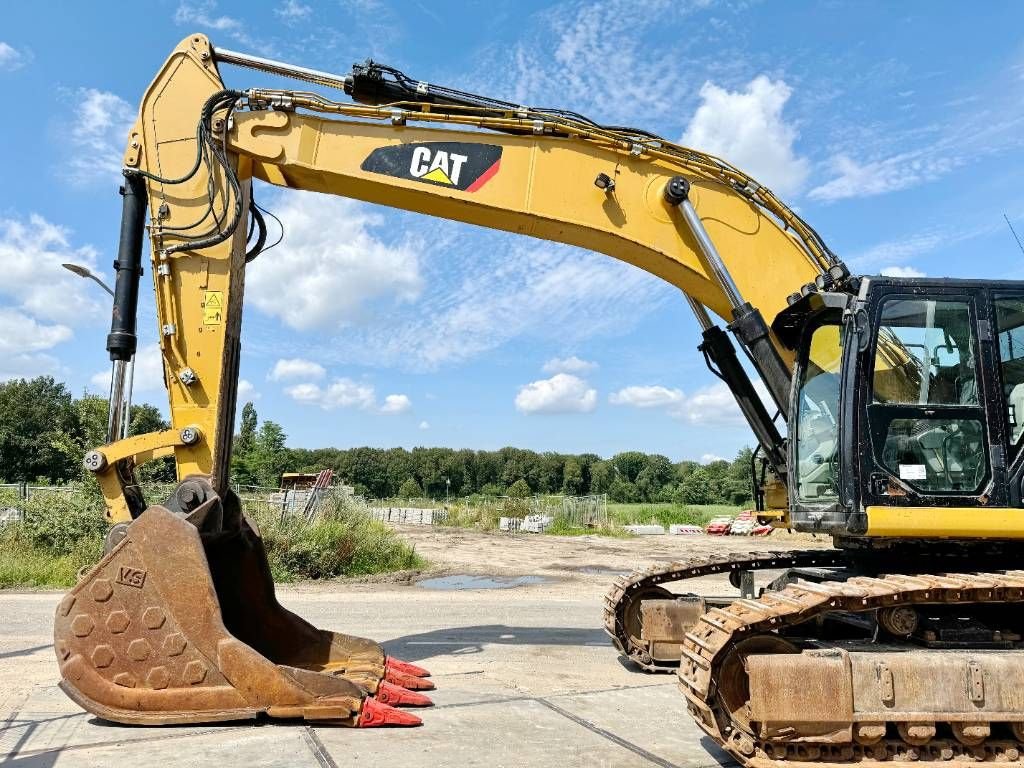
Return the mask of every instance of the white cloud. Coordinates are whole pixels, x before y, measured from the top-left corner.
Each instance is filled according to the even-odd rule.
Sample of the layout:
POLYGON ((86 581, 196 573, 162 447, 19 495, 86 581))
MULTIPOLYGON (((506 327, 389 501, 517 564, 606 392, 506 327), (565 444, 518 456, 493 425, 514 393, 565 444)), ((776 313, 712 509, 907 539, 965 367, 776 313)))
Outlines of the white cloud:
MULTIPOLYGON (((691 396, 678 389, 655 385, 626 387, 612 394, 608 400, 613 404, 649 409, 662 409, 672 417, 692 424, 711 426, 738 426, 746 424, 732 394, 725 384, 720 382, 696 390, 691 396)), ((775 410, 766 386, 758 379, 753 385, 770 413, 775 410)))
MULTIPOLYGON (((158 344, 140 344, 136 355, 133 385, 133 392, 156 392, 165 390, 163 360, 161 352, 158 344)), ((90 380, 91 384, 101 393, 107 393, 110 388, 111 368, 95 373, 90 380)))
POLYGON ((426 288, 416 303, 375 314, 363 327, 350 327, 325 349, 319 344, 314 353, 331 362, 400 367, 416 370, 432 370, 441 365, 464 362, 516 339, 537 338, 572 346, 597 336, 618 336, 629 332, 638 321, 674 294, 665 283, 644 271, 601 255, 559 245, 513 242, 512 235, 486 234, 467 241, 467 248, 431 241, 429 251, 432 262, 425 271, 426 288))
POLYGON ((701 464, 708 464, 720 461, 725 461, 724 457, 722 457, 712 453, 706 453, 701 456, 700 461, 701 464))
POLYGON ((834 178, 810 191, 809 198, 829 202, 850 198, 868 197, 898 191, 941 178, 963 162, 960 158, 933 153, 931 147, 899 154, 881 160, 859 163, 845 154, 838 154, 831 159, 830 165, 834 178))
POLYGON ((382 301, 397 304, 416 300, 423 287, 417 254, 421 246, 408 238, 389 244, 378 238, 373 231, 384 222, 383 216, 364 204, 348 199, 310 193, 292 192, 278 197, 273 209, 284 225, 285 238, 274 251, 258 259, 247 268, 246 283, 247 296, 255 307, 296 329, 345 327, 361 319, 367 305, 382 301))
MULTIPOLYGON (((671 415, 692 424, 711 426, 745 426, 746 422, 731 392, 724 383, 719 382, 698 390, 686 398, 680 406, 671 410, 671 415)), ((765 385, 759 380, 753 384, 764 401, 768 404, 769 397, 765 385)), ((774 406, 769 405, 769 412, 774 411, 774 406)))
POLYGON ((136 110, 125 100, 113 93, 90 88, 83 88, 73 92, 70 97, 74 107, 73 114, 66 118, 66 130, 68 154, 62 169, 72 183, 83 185, 98 183, 116 184, 121 178, 122 161, 128 134, 136 118, 136 110))
POLYGON ((684 145, 717 155, 782 195, 794 194, 801 189, 809 173, 809 161, 795 153, 794 144, 799 131, 784 119, 782 112, 793 91, 782 79, 774 81, 762 74, 748 83, 742 91, 729 91, 711 82, 705 82, 700 91, 702 102, 694 114, 681 140, 684 145))
POLYGON ((256 391, 254 385, 249 381, 245 379, 239 379, 237 389, 237 400, 239 404, 249 401, 255 400, 261 397, 260 393, 256 391))
POLYGON ((697 52, 686 50, 687 41, 674 34, 670 45, 660 45, 651 38, 664 36, 665 28, 708 3, 676 0, 573 0, 554 4, 530 17, 527 13, 517 14, 517 23, 521 26, 520 43, 496 46, 477 65, 479 83, 469 82, 463 86, 523 104, 574 109, 605 123, 631 125, 672 115, 691 86, 687 70, 697 52))
POLYGON ((322 403, 323 391, 320 386, 312 383, 303 383, 288 387, 285 391, 287 395, 299 403, 316 405, 322 403))
POLYGON ((277 381, 300 378, 305 379, 319 379, 324 377, 326 373, 325 369, 319 363, 301 358, 278 359, 267 378, 272 381, 277 381))
POLYGON ((64 373, 58 359, 52 355, 41 353, 28 353, 24 354, 4 355, 0 358, 0 382, 21 378, 28 379, 43 375, 60 375, 64 373))
POLYGON ((17 310, 0 307, 0 356, 37 352, 50 349, 58 344, 70 339, 73 335, 71 329, 64 325, 42 325, 33 318, 17 310))
POLYGON ((274 13, 280 17, 286 22, 292 22, 309 17, 312 12, 312 8, 308 5, 302 3, 297 0, 287 0, 278 7, 274 9, 274 13))
POLYGON ((105 294, 92 283, 74 275, 62 268, 61 263, 76 263, 97 272, 97 253, 92 247, 75 247, 70 244, 68 231, 33 213, 26 219, 0 219, 0 296, 0 300, 39 320, 60 323, 72 328, 99 320, 104 314, 105 294))
POLYGON ((529 414, 534 413, 585 413, 593 411, 597 402, 597 392, 583 380, 570 374, 560 373, 548 379, 535 381, 521 387, 515 398, 515 407, 521 412, 529 414))
POLYGON ((430 428, 430 424, 428 421, 424 420, 419 423, 418 428, 421 430, 427 430, 430 428))
POLYGON ((302 404, 318 406, 325 410, 333 410, 339 408, 355 408, 390 415, 400 414, 410 409, 412 405, 410 398, 403 394, 390 394, 385 397, 382 404, 378 407, 375 389, 372 385, 356 382, 348 378, 343 377, 336 379, 325 387, 309 382, 294 385, 285 389, 285 393, 294 400, 302 404))
POLYGON ((26 58, 24 55, 6 42, 0 41, 0 71, 13 71, 21 68, 25 64, 26 58))
POLYGON ((214 15, 216 7, 216 2, 208 1, 206 2, 181 2, 176 10, 174 19, 177 24, 196 25, 218 31, 229 32, 240 29, 243 23, 239 20, 225 15, 214 15))
POLYGON ((862 252, 853 254, 847 261, 854 269, 866 272, 880 268, 884 265, 891 265, 931 251, 940 245, 951 242, 941 231, 929 231, 879 243, 862 252))
POLYGON ((566 358, 553 358, 549 360, 543 365, 542 370, 547 373, 567 373, 574 374, 587 373, 594 370, 599 367, 596 363, 584 360, 574 355, 566 358))
POLYGON ((681 389, 671 389, 660 385, 640 386, 635 385, 623 388, 609 396, 609 402, 616 405, 626 405, 641 408, 656 408, 676 406, 685 401, 685 395, 681 389))
POLYGON ((383 403, 380 408, 380 413, 391 414, 398 414, 408 411, 412 406, 410 398, 403 394, 390 394, 385 397, 383 403))
POLYGON ((986 216, 980 219, 958 222, 957 226, 938 225, 924 231, 899 237, 878 243, 862 251, 849 254, 846 260, 853 270, 862 274, 884 274, 888 271, 908 269, 916 272, 915 268, 907 266, 906 262, 940 248, 948 249, 976 238, 1004 231, 1005 222, 1000 219, 986 216))
POLYGON ((907 266, 889 266, 881 269, 879 273, 883 276, 909 278, 921 278, 926 276, 925 273, 915 268, 907 266))
POLYGON ((265 55, 274 55, 277 51, 272 44, 253 37, 248 30, 252 27, 241 19, 218 13, 216 0, 182 0, 177 7, 174 16, 175 24, 191 27, 193 32, 196 28, 212 30, 220 35, 226 36, 244 45, 249 49, 265 55))

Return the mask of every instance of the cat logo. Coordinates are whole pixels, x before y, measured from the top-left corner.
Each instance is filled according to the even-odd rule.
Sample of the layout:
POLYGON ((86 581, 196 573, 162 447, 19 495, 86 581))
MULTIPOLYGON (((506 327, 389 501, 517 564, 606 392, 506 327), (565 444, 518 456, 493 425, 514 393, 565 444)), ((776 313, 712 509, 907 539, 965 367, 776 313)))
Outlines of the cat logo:
POLYGON ((452 188, 466 192, 476 192, 496 174, 499 169, 502 150, 501 146, 463 142, 428 142, 377 148, 365 159, 360 168, 365 171, 452 188))

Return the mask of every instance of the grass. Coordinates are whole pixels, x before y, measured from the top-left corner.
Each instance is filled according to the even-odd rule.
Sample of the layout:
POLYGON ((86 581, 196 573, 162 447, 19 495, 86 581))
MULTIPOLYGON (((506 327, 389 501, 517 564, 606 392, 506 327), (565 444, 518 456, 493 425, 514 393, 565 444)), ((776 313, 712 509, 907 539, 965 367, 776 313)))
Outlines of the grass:
MULTIPOLYGON (((366 507, 342 497, 328 497, 322 506, 320 515, 313 523, 294 516, 283 518, 254 507, 248 510, 256 520, 262 534, 275 580, 283 582, 363 575, 424 568, 428 563, 389 527, 371 518, 366 507)), ((101 556, 107 527, 102 514, 102 502, 96 495, 83 491, 40 495, 28 501, 3 498, 0 508, 15 507, 23 510, 25 522, 0 525, 0 587, 71 587, 76 583, 78 570, 97 562, 101 556)))
POLYGON ((667 528, 673 524, 683 524, 705 526, 713 517, 734 515, 741 511, 740 507, 729 505, 687 505, 668 502, 664 503, 642 503, 630 504, 608 503, 609 519, 619 525, 646 524, 659 524, 667 528))
POLYGON ((0 587, 68 587, 76 584, 76 575, 80 568, 95 563, 101 555, 106 527, 99 497, 85 490, 40 494, 26 502, 14 497, 0 499, 0 508, 16 507, 23 511, 24 522, 19 524, 6 523, 0 527, 0 587))
POLYGON ((0 587, 72 587, 76 582, 76 576, 80 568, 96 563, 102 553, 102 539, 84 539, 71 553, 59 554, 45 548, 32 545, 25 537, 5 530, 0 535, 0 547, 4 553, 0 561, 0 587))
POLYGON ((300 517, 274 515, 257 518, 275 581, 288 582, 303 579, 320 579, 344 576, 358 576, 424 568, 427 562, 388 526, 371 518, 368 511, 356 503, 339 497, 330 497, 321 505, 319 518, 310 524, 300 517))
POLYGON ((544 531, 545 535, 574 536, 596 535, 617 538, 633 538, 634 534, 617 525, 606 526, 598 528, 591 528, 571 525, 565 517, 555 517, 553 521, 544 531))

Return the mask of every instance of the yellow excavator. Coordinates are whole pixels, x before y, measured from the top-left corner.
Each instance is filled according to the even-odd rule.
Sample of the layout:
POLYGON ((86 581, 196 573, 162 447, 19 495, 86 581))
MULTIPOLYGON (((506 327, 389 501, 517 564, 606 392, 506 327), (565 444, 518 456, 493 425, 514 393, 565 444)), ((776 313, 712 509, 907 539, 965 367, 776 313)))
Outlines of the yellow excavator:
POLYGON ((371 641, 317 629, 277 604, 262 542, 227 484, 238 378, 245 269, 266 245, 267 229, 250 182, 338 195, 587 248, 638 266, 679 288, 703 330, 702 355, 734 395, 759 444, 751 469, 759 520, 780 527, 832 536, 835 548, 688 559, 621 578, 607 595, 605 627, 621 653, 643 670, 675 672, 686 707, 706 733, 741 764, 752 766, 936 761, 1021 763, 1024 746, 1024 557, 1024 283, 853 276, 812 228, 765 187, 720 159, 631 127, 602 125, 571 111, 520 106, 416 80, 371 61, 341 76, 217 48, 196 34, 176 47, 145 93, 124 157, 124 198, 112 325, 107 345, 113 365, 109 442, 84 457, 103 490, 110 527, 105 556, 59 604, 54 643, 66 693, 87 710, 111 721, 152 724, 277 717, 360 725, 415 724, 419 719, 399 706, 428 704, 426 671, 387 656, 371 641), (172 429, 120 440, 125 368, 136 348, 136 309, 146 227, 172 429), (180 482, 170 499, 146 501, 133 477, 137 465, 161 455, 173 455, 180 482), (225 88, 219 70, 226 64, 304 81, 344 99, 301 90, 225 88), (743 596, 714 601, 666 588, 707 574, 728 574, 743 596), (752 576, 759 569, 783 574, 756 593, 752 576), (766 406, 747 371, 752 366, 769 394, 766 406))

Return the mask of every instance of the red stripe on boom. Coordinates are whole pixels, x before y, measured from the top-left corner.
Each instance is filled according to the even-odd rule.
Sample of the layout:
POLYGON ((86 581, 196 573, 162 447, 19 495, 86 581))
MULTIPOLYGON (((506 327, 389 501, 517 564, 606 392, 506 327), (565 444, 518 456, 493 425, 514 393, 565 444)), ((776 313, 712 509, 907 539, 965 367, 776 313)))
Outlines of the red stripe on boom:
POLYGON ((500 163, 500 157, 476 180, 465 190, 468 192, 475 192, 496 174, 499 169, 500 163))

